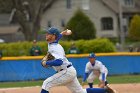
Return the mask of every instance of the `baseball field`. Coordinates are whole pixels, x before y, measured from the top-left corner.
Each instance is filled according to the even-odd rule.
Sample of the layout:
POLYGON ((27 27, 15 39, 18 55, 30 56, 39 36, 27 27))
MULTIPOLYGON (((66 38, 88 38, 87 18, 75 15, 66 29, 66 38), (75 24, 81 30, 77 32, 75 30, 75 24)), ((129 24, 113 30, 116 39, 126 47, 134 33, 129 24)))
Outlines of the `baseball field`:
MULTIPOLYGON (((125 75, 121 76, 109 76, 108 78, 109 83, 110 81, 110 86, 118 92, 116 93, 140 93, 140 75, 125 75)), ((0 85, 0 93, 40 93, 41 87, 41 83, 42 85, 43 80, 39 81, 33 81, 17 82, 1 82, 0 85)), ((51 89, 50 93, 72 93, 64 86, 58 86, 60 87, 55 87, 51 89)), ((87 84, 86 82, 84 86, 83 84, 83 88, 88 88, 87 84)), ((98 81, 95 81, 95 86, 93 87, 97 87, 97 85, 98 81)), ((81 82, 81 78, 79 78, 80 83, 81 82)))

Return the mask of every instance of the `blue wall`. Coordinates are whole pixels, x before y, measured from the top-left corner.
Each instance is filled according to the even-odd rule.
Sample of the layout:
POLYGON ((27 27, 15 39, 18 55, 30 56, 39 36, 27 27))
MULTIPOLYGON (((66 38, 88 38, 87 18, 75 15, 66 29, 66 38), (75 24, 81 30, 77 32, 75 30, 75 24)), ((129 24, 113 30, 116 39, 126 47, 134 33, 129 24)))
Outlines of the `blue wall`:
MULTIPOLYGON (((39 59, 35 60, 31 60, 32 59, 28 60, 0 60, 0 81, 16 81, 27 80, 31 80, 44 79, 54 74, 56 72, 51 68, 47 68, 47 69, 42 67, 39 59)), ((122 56, 97 56, 97 60, 103 61, 104 66, 105 64, 109 71, 109 75, 127 74, 129 74, 140 73, 140 56, 134 55, 136 56, 122 55, 124 56, 120 55, 122 56)), ((76 68, 78 76, 82 76, 84 73, 85 64, 87 63, 88 59, 87 57, 76 57, 72 58, 68 58, 72 63, 75 68, 76 68)))

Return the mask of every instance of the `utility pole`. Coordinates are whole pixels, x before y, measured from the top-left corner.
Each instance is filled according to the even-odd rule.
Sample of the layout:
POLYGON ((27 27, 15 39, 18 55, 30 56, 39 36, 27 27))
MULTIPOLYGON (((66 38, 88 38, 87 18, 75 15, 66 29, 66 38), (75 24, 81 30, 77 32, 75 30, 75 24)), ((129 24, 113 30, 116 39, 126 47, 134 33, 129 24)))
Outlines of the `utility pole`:
POLYGON ((125 37, 123 26, 123 16, 122 5, 122 1, 124 0, 118 0, 119 2, 119 16, 120 26, 119 24, 120 28, 120 39, 121 47, 121 51, 125 50, 124 49, 125 37))

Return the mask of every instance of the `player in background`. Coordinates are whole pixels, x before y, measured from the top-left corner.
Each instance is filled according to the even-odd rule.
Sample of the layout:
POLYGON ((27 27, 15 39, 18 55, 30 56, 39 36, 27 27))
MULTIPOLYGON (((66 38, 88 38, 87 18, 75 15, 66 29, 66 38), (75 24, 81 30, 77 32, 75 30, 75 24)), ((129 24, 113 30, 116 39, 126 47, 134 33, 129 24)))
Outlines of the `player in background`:
POLYGON ((111 89, 110 90, 114 91, 110 88, 108 83, 106 77, 107 79, 108 71, 108 70, 102 62, 98 60, 96 60, 96 55, 94 53, 90 53, 88 59, 89 57, 89 60, 86 65, 85 69, 85 73, 83 78, 83 82, 85 82, 87 79, 88 84, 90 88, 93 88, 93 83, 96 78, 98 78, 100 82, 99 81, 98 87, 101 88, 109 88, 111 89))
MULTIPOLYGON (((58 40, 65 34, 60 35, 60 33, 58 29, 53 27, 49 29, 46 29, 47 34, 46 35, 46 40, 48 44, 48 52, 52 54, 55 58, 54 60, 48 61, 46 63, 47 66, 50 66, 54 68, 57 72, 57 73, 51 76, 44 81, 42 87, 41 93, 49 93, 49 90, 53 87, 61 85, 65 85, 68 89, 69 88, 72 93, 106 93, 107 90, 103 88, 91 88, 83 89, 79 82, 77 78, 77 73, 71 62, 70 63, 66 57, 65 52, 63 48, 58 42, 58 40)), ((107 92, 110 93, 112 92, 107 92)))
POLYGON ((98 78, 100 82, 98 86, 101 88, 105 88, 103 87, 106 86, 108 84, 106 79, 108 72, 107 67, 106 69, 105 65, 102 65, 104 64, 100 61, 96 60, 96 57, 94 53, 90 53, 89 56, 89 62, 87 62, 85 69, 85 74, 84 75, 83 82, 85 82, 87 80, 89 87, 92 88, 93 86, 93 80, 94 82, 95 78, 98 78))

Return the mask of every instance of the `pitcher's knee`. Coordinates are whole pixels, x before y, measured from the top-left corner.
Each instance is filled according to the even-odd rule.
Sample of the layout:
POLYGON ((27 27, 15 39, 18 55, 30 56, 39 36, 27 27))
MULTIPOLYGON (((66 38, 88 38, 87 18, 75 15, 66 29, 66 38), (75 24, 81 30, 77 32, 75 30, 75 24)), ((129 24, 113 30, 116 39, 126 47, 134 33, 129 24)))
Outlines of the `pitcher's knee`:
POLYGON ((44 81, 42 85, 42 89, 47 90, 45 91, 49 91, 51 87, 49 83, 50 82, 44 81))

